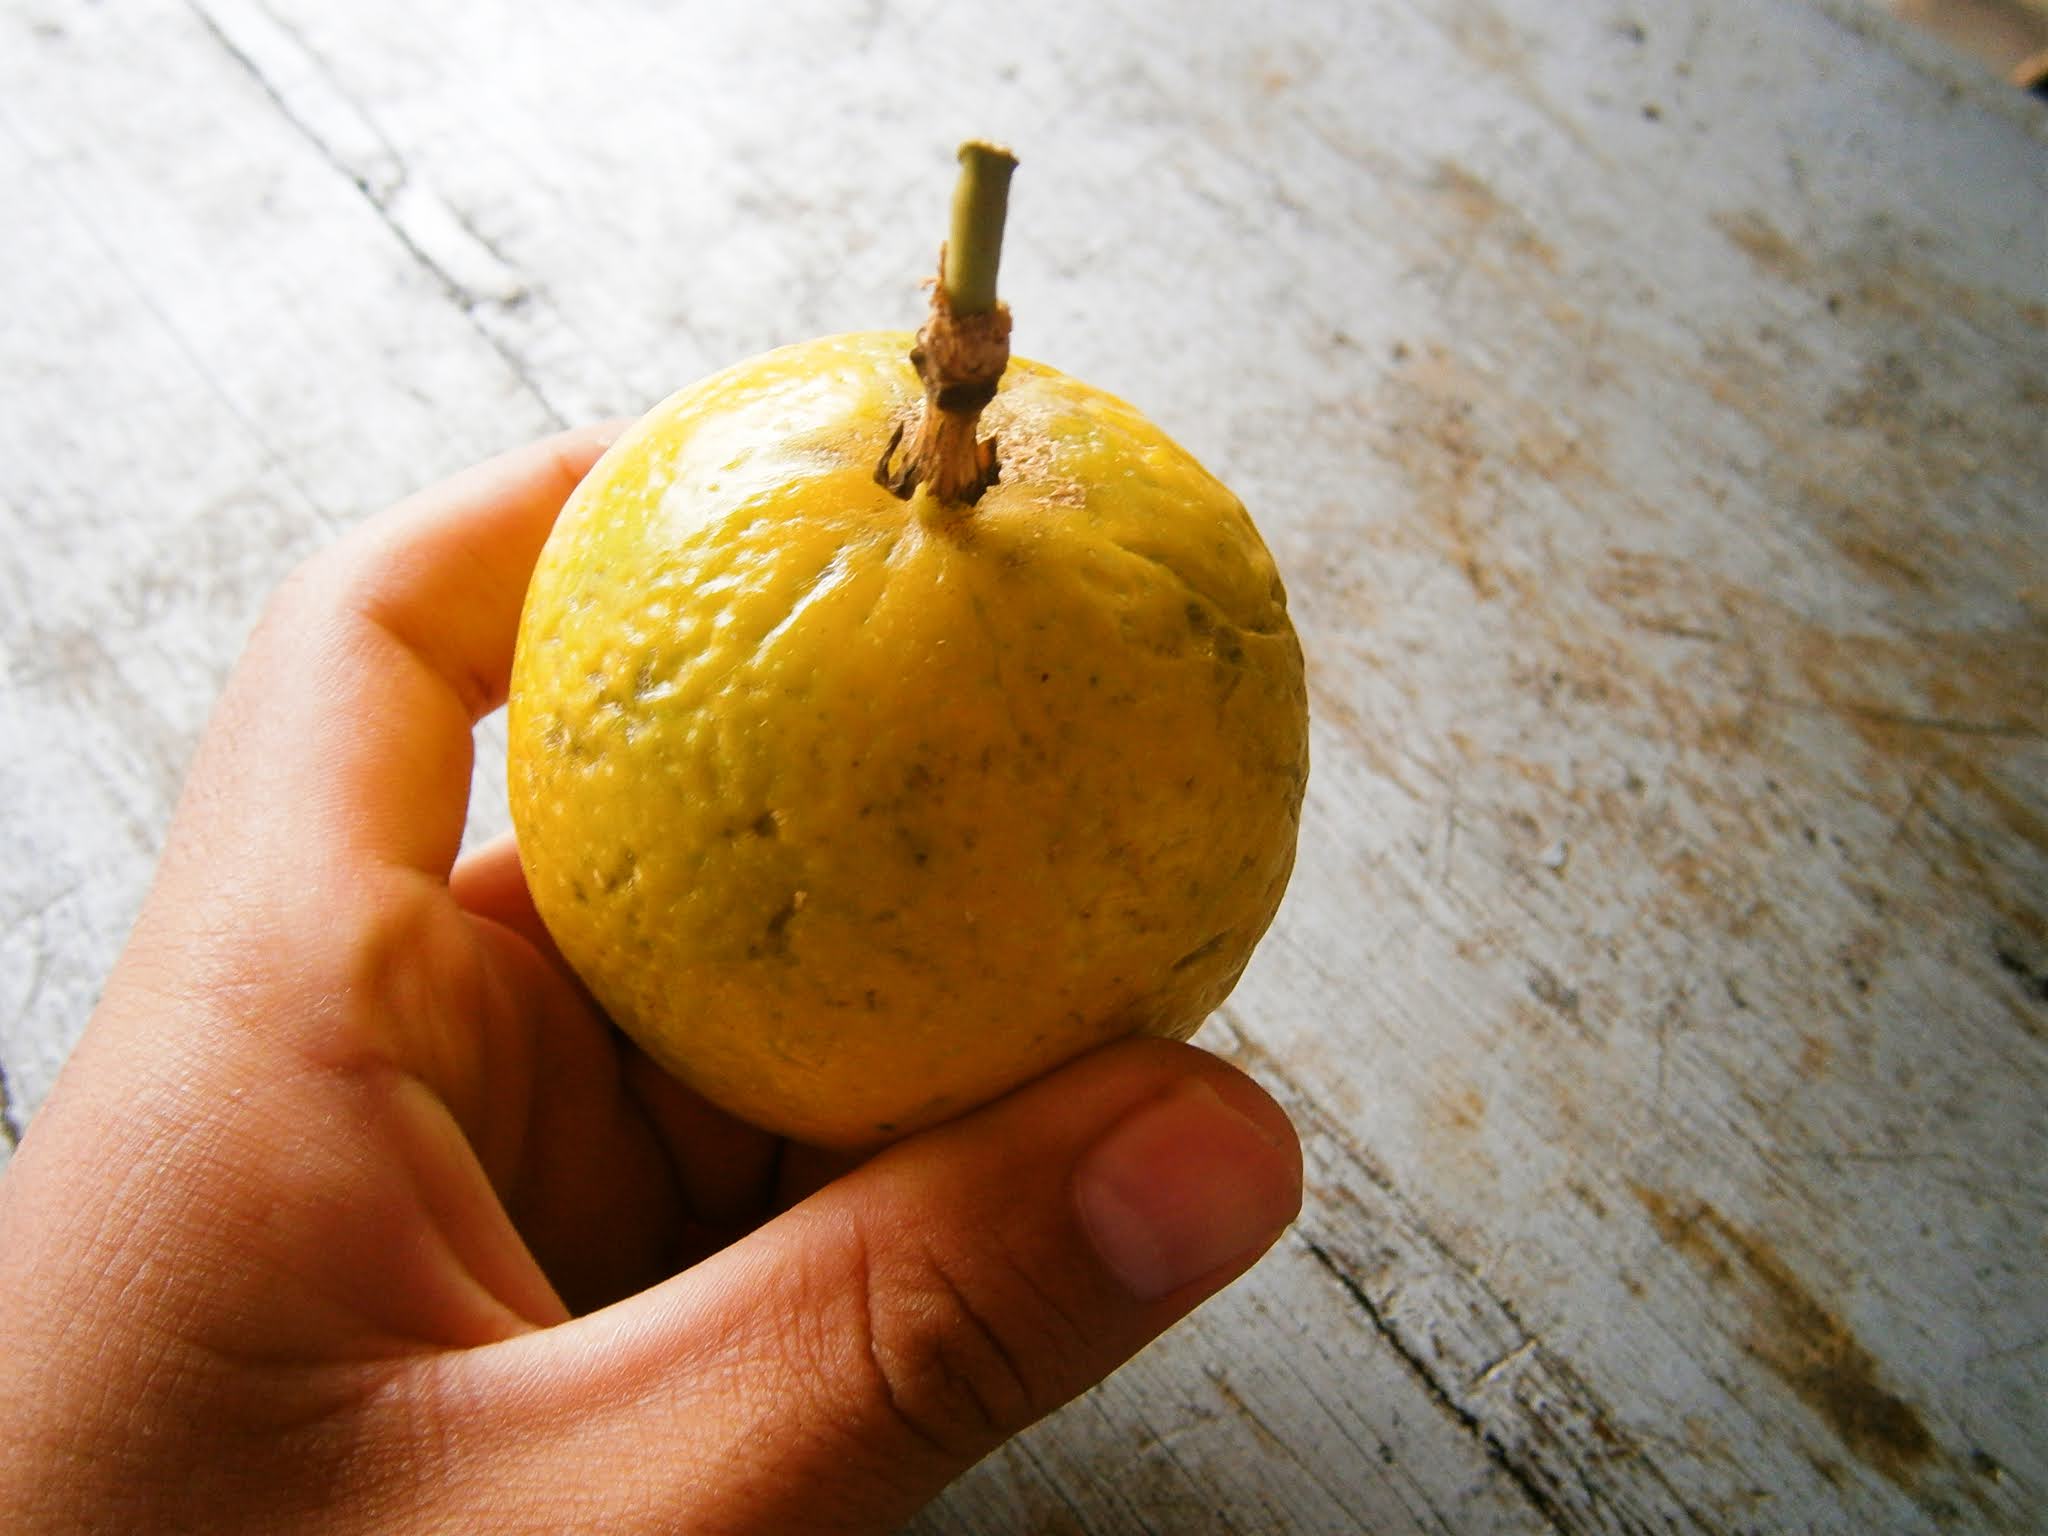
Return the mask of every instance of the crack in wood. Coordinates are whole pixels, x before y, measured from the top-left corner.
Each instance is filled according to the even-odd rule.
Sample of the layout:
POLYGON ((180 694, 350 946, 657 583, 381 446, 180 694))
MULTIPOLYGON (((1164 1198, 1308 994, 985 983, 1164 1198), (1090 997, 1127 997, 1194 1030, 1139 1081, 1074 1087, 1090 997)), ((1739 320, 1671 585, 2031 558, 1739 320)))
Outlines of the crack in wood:
POLYGON ((1724 1528, 1701 1514, 1627 1435, 1614 1427, 1605 1405, 1565 1362, 1556 1358, 1508 1300, 1441 1239, 1386 1174, 1350 1144, 1333 1139, 1322 1109, 1275 1059, 1254 1042, 1227 1005, 1215 1016, 1237 1036, 1228 1054, 1256 1073, 1302 1127, 1305 1145, 1343 1146, 1342 1165, 1369 1185, 1390 1210, 1361 1212, 1367 1222, 1390 1220, 1423 1251, 1376 1302, 1355 1273, 1334 1254, 1332 1244, 1300 1233, 1303 1244, 1423 1383, 1427 1394, 1500 1466, 1554 1529, 1568 1536, 1645 1536, 1649 1533, 1708 1533, 1724 1528), (1463 1363, 1426 1324, 1423 1341, 1436 1346, 1433 1359, 1392 1317, 1403 1280, 1418 1280, 1419 1306, 1455 1328, 1462 1318, 1488 1319, 1502 1337, 1490 1354, 1463 1363), (1474 1392, 1490 1391, 1493 1401, 1475 1401, 1474 1392))
MULTIPOLYGON (((400 195, 415 185, 413 177, 381 134, 377 136, 392 157, 397 173, 384 181, 352 162, 344 149, 324 134, 255 56, 202 0, 186 0, 191 13, 321 158, 354 186, 380 222, 410 257, 442 287, 479 335, 558 429, 570 426, 571 416, 555 403, 524 358, 482 320, 486 307, 508 308, 526 299, 529 291, 495 249, 435 193, 419 192, 489 263, 507 274, 507 281, 488 284, 493 293, 464 278, 447 259, 432 252, 398 210, 400 195)), ((333 90, 349 111, 367 124, 368 120, 335 86, 333 90)))
POLYGON ((1554 1532, 1569 1536, 1570 1528, 1564 1522, 1563 1513, 1546 1490, 1509 1456, 1507 1448, 1476 1414, 1454 1400, 1424 1359, 1404 1341, 1361 1284, 1319 1242, 1304 1236, 1302 1240, 1311 1257, 1333 1278, 1377 1334, 1405 1364, 1433 1403, 1479 1443, 1489 1460, 1503 1472, 1554 1532))
MULTIPOLYGON (((1623 1488, 1603 1481, 1573 1444, 1575 1426, 1544 1410, 1549 1398, 1539 1389, 1534 1401, 1515 1395, 1515 1403, 1532 1411, 1530 1443, 1512 1443, 1453 1390, 1440 1370, 1404 1336, 1389 1314, 1390 1304, 1377 1303, 1345 1264, 1324 1245, 1303 1234, 1302 1243, 1420 1383, 1427 1396, 1480 1447, 1553 1530, 1563 1536, 1670 1536, 1674 1533, 1711 1533, 1720 1530, 1683 1499, 1654 1465, 1643 1464, 1655 1482, 1656 1508, 1633 1507, 1623 1488), (1554 1447, 1561 1465, 1551 1466, 1538 1451, 1538 1440, 1554 1447)), ((1540 1340, 1532 1336, 1479 1374, 1483 1378, 1504 1376, 1523 1358, 1546 1366, 1540 1340)), ((1629 1443, 1597 1417, 1591 1428, 1596 1437, 1613 1440, 1616 1454, 1636 1456, 1629 1443)), ((1566 1369, 1565 1385, 1575 1385, 1566 1369)))

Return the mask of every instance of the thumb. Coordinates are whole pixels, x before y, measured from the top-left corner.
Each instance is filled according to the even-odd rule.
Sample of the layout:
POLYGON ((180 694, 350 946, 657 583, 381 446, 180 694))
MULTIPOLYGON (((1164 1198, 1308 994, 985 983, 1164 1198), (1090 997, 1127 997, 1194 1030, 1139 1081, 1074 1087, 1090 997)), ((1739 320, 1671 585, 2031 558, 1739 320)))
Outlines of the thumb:
POLYGON ((1150 1039, 1108 1047, 972 1115, 892 1147, 737 1244, 661 1286, 599 1314, 478 1352, 468 1362, 497 1379, 478 1400, 496 1403, 485 1486, 526 1503, 607 1469, 606 1530, 891 1531, 986 1452, 1103 1377, 1254 1261, 1299 1210, 1301 1150, 1282 1110, 1243 1074, 1195 1048, 1150 1039))

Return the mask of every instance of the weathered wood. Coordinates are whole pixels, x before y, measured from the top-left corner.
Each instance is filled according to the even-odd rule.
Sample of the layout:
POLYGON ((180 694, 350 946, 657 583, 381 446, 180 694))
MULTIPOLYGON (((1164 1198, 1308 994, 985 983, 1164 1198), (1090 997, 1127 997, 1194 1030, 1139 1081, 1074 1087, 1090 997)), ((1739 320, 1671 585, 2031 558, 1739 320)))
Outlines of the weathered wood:
MULTIPOLYGON (((1253 1275, 1111 1381, 966 1477, 914 1527, 923 1532, 2025 1530, 2048 1503, 2048 746, 2048 134, 2041 114, 1855 4, 1694 0, 1621 11, 1507 0, 1232 7, 778 8, 755 17, 638 7, 0 0, 0 299, 0 617, 8 679, 0 705, 0 1114, 10 1138, 41 1098, 121 940, 211 695, 264 594, 295 558, 404 489, 557 422, 634 409, 715 365, 816 332, 915 322, 958 136, 985 132, 1021 150, 1005 276, 1019 347, 1139 401, 1246 496, 1282 563, 1312 665, 1315 765, 1297 883, 1242 988, 1203 1039, 1265 1080, 1304 1128, 1312 1189, 1300 1227, 1253 1275)), ((485 731, 473 831, 502 828, 501 737, 485 731)))

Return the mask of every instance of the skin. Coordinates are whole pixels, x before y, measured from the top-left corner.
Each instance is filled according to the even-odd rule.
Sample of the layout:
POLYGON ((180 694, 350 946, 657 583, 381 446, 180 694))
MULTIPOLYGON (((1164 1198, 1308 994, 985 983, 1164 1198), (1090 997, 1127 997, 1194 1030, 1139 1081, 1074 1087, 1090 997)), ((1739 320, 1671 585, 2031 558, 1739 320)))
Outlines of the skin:
POLYGON ((1281 1110, 1249 1080, 1198 1050, 1158 1040, 1118 1044, 855 1166, 783 1145, 714 1111, 650 1067, 594 1009, 548 946, 507 843, 458 860, 475 720, 502 701, 522 591, 556 511, 612 434, 592 430, 513 453, 399 505, 293 574, 262 619, 199 750, 150 896, 87 1032, 0 1184, 0 1500, 16 1532, 879 1532, 893 1529, 975 1459, 1108 1372, 1256 1259, 1299 1207, 1300 1150, 1281 1110))

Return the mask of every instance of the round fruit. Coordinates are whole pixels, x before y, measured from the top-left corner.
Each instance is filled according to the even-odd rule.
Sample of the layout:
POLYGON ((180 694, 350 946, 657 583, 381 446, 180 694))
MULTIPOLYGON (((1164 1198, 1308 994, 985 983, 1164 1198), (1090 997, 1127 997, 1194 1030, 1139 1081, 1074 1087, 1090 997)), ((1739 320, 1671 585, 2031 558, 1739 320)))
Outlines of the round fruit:
POLYGON ((905 363, 911 337, 863 333, 785 347, 677 393, 624 435, 571 498, 535 571, 520 629, 510 712, 510 792, 523 863, 539 915, 600 1004, 661 1066, 737 1116, 811 1144, 868 1145, 952 1116, 1106 1039, 1137 1031, 1184 1037, 1226 996, 1274 914, 1292 866, 1307 754, 1302 659, 1273 562, 1239 501, 1130 406, 1041 365, 1012 361, 979 419, 995 444, 994 478, 971 503, 887 472, 892 452, 934 386, 905 363))

